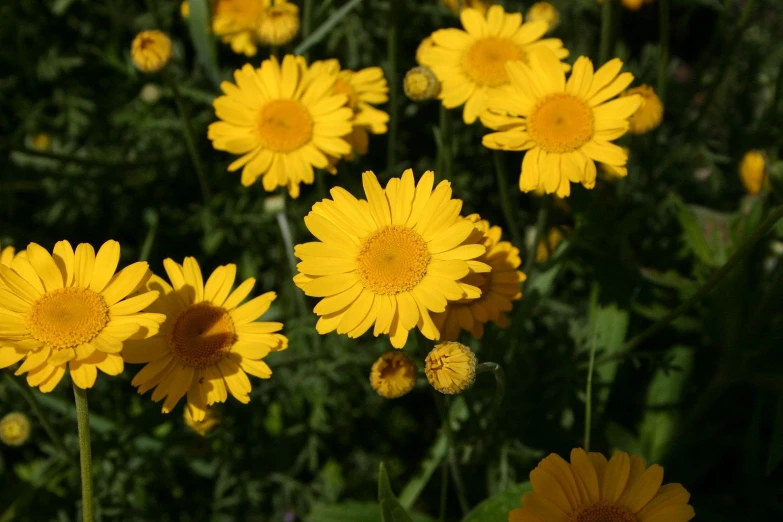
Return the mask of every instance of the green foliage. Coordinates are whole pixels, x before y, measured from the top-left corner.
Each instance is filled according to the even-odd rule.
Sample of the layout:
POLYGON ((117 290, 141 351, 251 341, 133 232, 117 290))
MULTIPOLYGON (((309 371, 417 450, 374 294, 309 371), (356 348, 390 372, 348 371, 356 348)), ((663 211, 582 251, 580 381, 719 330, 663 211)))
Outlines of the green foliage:
POLYGON ((515 485, 487 499, 474 508, 461 522, 494 522, 500 520, 507 520, 509 511, 522 507, 521 500, 522 496, 527 492, 532 491, 532 487, 529 481, 521 484, 515 485))

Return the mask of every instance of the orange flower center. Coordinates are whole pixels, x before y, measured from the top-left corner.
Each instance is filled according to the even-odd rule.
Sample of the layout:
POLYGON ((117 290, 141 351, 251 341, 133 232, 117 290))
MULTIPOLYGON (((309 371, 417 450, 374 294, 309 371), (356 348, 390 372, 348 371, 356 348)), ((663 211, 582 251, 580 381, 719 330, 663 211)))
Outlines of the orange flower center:
POLYGON ((55 350, 74 348, 82 344, 88 343, 98 335, 108 323, 110 316, 109 309, 104 299, 100 294, 85 288, 63 288, 46 293, 34 303, 28 317, 28 326, 32 337, 55 350))
POLYGON ((389 225, 378 230, 364 240, 357 258, 357 272, 364 287, 379 295, 393 295, 413 289, 425 276, 431 257, 426 243, 420 234, 408 228, 398 225, 389 225))
POLYGON ((237 340, 234 324, 229 313, 225 309, 206 303, 200 303, 189 306, 178 315, 170 332, 169 342, 175 355, 184 365, 197 368, 213 365, 226 356, 237 340))
POLYGON ((617 505, 607 502, 602 501, 585 507, 575 513, 572 517, 570 522, 637 522, 636 516, 625 509, 617 505))
POLYGON ((488 37, 477 40, 465 53, 463 61, 463 69, 469 78, 481 86, 494 87, 506 84, 510 81, 505 68, 506 62, 514 60, 525 60, 525 55, 522 49, 510 39, 497 37, 488 37))
POLYGON ((538 145, 547 152, 559 153, 572 152, 579 149, 594 136, 594 118, 592 109, 581 99, 570 94, 562 93, 547 95, 536 104, 527 119, 527 129, 529 134, 538 145))
POLYGON ((275 152, 285 153, 297 150, 311 141, 314 123, 312 117, 306 107, 297 100, 285 99, 277 99, 269 102, 261 109, 258 121, 258 133, 260 145, 275 152))

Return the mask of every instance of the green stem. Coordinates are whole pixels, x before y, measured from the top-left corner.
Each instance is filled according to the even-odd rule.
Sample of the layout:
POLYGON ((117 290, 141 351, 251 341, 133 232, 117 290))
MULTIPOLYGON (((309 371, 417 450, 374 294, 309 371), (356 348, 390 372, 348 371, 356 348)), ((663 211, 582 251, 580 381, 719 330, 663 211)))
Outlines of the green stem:
POLYGON ((398 142, 399 110, 399 92, 400 82, 398 75, 399 34, 398 21, 399 15, 404 0, 395 0, 390 3, 390 9, 387 33, 387 47, 389 94, 389 111, 390 115, 387 150, 387 171, 391 173, 398 163, 396 154, 398 142))
POLYGON ((444 461, 441 466, 442 467, 441 482, 440 500, 439 513, 439 522, 445 522, 446 518, 446 511, 448 492, 448 464, 444 461))
POLYGON ((602 65, 608 61, 610 55, 613 51, 612 24, 612 5, 615 0, 604 0, 602 10, 601 33, 599 64, 602 65))
POLYGON ((77 419, 80 453, 83 522, 94 522, 92 466, 90 434, 89 416, 86 390, 81 388, 74 384, 74 391, 77 419))
POLYGON ((448 442, 447 459, 454 484, 457 497, 463 516, 467 514, 469 510, 469 504, 467 503, 465 491, 454 449, 454 435, 451 429, 450 419, 447 408, 444 403, 444 397, 433 388, 433 394, 441 420, 443 429, 448 442))
POLYGON ((665 102, 665 98, 668 78, 669 51, 670 31, 670 0, 659 0, 659 56, 657 86, 657 94, 660 99, 665 102))
POLYGON ((57 432, 53 428, 46 415, 44 415, 39 402, 29 388, 19 383, 8 371, 3 372, 6 379, 16 387, 30 407, 33 412, 38 419, 57 450, 61 453, 62 458, 70 461, 71 456, 57 432))
POLYGON ((313 13, 314 9, 314 4, 313 0, 304 0, 304 3, 302 19, 301 35, 303 40, 311 34, 312 30, 313 13))
POLYGON ((735 48, 739 42, 747 26, 753 8, 755 4, 755 0, 747 0, 736 30, 726 49, 722 52, 720 65, 717 73, 712 83, 696 117, 688 129, 697 128, 699 124, 704 117, 716 94, 718 88, 722 82, 732 58, 735 48))
POLYGON ((158 228, 159 222, 157 211, 152 214, 151 222, 143 244, 140 250, 139 261, 147 261, 154 243, 158 228))
MULTIPOLYGON (((526 274, 530 273, 537 260, 538 244, 545 238, 547 224, 550 200, 551 196, 543 195, 541 199, 534 232, 533 241, 528 250, 527 257, 525 264, 524 270, 526 274)), ((548 241, 545 245, 549 248, 548 241)))
POLYGON ((190 121, 189 115, 180 91, 175 81, 170 75, 163 71, 162 76, 171 89, 182 123, 182 127, 187 149, 196 172, 205 205, 209 206, 211 198, 211 193, 203 164, 198 153, 194 136, 190 121))
POLYGON ((448 110, 441 103, 439 116, 440 120, 440 159, 438 163, 440 172, 436 172, 437 179, 442 179, 451 180, 453 173, 453 161, 454 161, 452 149, 453 143, 453 134, 451 118, 448 110))
POLYGON ((585 412, 584 443, 584 448, 586 452, 590 452, 592 419, 592 399, 593 379, 595 360, 595 355, 597 343, 597 318, 593 318, 594 323, 592 327, 592 338, 589 355, 589 362, 586 387, 585 412))
POLYGON ((716 287, 746 255, 761 237, 767 234, 770 230, 783 216, 783 204, 771 212, 767 217, 729 259, 726 263, 711 276, 699 290, 675 309, 642 332, 628 341, 612 357, 622 357, 667 326, 684 313, 716 287))
POLYGON ((513 206, 509 192, 507 182, 508 184, 505 166, 505 159, 503 155, 503 151, 495 150, 493 156, 496 175, 496 183, 502 211, 513 243, 520 248, 524 247, 517 219, 515 217, 513 206))
POLYGON ((491 420, 497 411, 505 394, 505 377, 503 369, 498 363, 492 362, 485 362, 478 365, 476 369, 476 375, 487 372, 492 372, 496 383, 495 394, 491 406, 489 416, 491 420))
MULTIPOLYGON (((293 235, 284 209, 276 213, 276 218, 282 237, 290 271, 293 278, 298 272, 296 267, 297 263, 294 253, 293 235)), ((296 306, 301 317, 307 316, 307 306, 303 295, 299 288, 294 288, 296 306)))

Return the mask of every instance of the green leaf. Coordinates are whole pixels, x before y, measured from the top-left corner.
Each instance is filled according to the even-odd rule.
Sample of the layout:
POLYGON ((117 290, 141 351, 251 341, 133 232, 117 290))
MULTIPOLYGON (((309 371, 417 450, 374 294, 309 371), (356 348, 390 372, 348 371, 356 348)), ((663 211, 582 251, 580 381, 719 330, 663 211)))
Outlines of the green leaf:
POLYGON ((324 37, 328 35, 333 28, 346 16, 364 0, 351 0, 340 8, 335 11, 331 16, 294 49, 294 55, 302 55, 313 46, 320 42, 324 37))
POLYGON ((524 493, 532 491, 532 487, 529 481, 511 487, 508 489, 491 497, 480 504, 464 518, 462 522, 493 522, 504 521, 508 519, 508 513, 512 510, 522 507, 521 500, 524 493))
POLYGON ((411 508, 429 481, 433 473, 439 466, 445 457, 448 445, 446 436, 441 432, 433 445, 430 449, 427 457, 421 464, 421 468, 418 474, 411 479, 400 494, 399 500, 401 505, 407 509, 411 508))
POLYGON ((387 472, 383 463, 381 463, 379 469, 378 492, 378 499, 380 504, 381 518, 381 522, 413 522, 405 510, 400 504, 393 492, 391 488, 387 472))
POLYGON ((210 27, 211 27, 209 4, 208 0, 189 0, 190 10, 188 21, 189 31, 192 42, 195 49, 198 61, 204 68, 211 82, 218 88, 220 84, 220 76, 217 63, 217 56, 214 39, 211 35, 210 27))

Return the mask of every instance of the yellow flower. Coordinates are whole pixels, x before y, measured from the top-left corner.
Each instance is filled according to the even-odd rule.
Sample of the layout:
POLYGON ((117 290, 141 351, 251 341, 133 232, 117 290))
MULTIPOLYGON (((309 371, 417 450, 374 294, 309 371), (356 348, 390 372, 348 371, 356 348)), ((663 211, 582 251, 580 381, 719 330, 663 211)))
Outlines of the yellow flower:
POLYGON ((563 241, 564 237, 560 229, 556 227, 549 228, 549 230, 546 238, 542 238, 539 242, 536 253, 536 262, 543 262, 550 258, 554 253, 558 245, 563 241))
POLYGON ((370 382, 374 390, 383 397, 390 399, 399 398, 411 391, 414 387, 416 382, 416 369, 415 365, 409 356, 403 352, 397 351, 390 351, 378 358, 371 368, 370 377, 370 382))
MULTIPOLYGON (((627 166, 614 166, 599 162, 598 166, 605 179, 610 180, 614 180, 622 178, 627 176, 628 172, 627 166)), ((626 147, 621 147, 626 156, 630 157, 630 150, 626 147)))
POLYGON ((740 163, 739 170, 739 174, 742 182, 749 194, 755 195, 761 192, 762 188, 766 188, 769 184, 769 180, 766 169, 766 161, 763 151, 755 150, 751 150, 744 155, 740 163))
POLYGON ((17 412, 11 412, 0 419, 0 441, 9 446, 21 446, 29 439, 30 431, 30 422, 25 414, 17 412))
POLYGON ((483 337, 485 323, 492 321, 504 328, 509 324, 504 312, 512 311, 512 302, 521 299, 522 295, 520 284, 526 280, 526 275, 517 269, 521 263, 518 249, 506 241, 501 241, 502 229, 497 226, 490 226, 489 222, 481 219, 477 213, 466 217, 477 226, 472 241, 483 244, 488 251, 476 260, 491 266, 491 271, 487 273, 469 273, 461 282, 473 285, 481 289, 481 296, 475 299, 465 299, 447 304, 446 312, 433 315, 433 320, 436 326, 441 332, 441 340, 456 341, 461 330, 466 330, 479 340, 483 337))
POLYGON ((299 10, 298 6, 289 2, 282 0, 277 0, 277 3, 269 6, 262 10, 258 20, 257 33, 260 42, 265 45, 272 46, 280 46, 289 43, 298 34, 300 27, 300 23, 299 10))
POLYGON ((32 145, 33 149, 40 151, 48 151, 51 147, 52 140, 50 135, 43 133, 39 133, 34 135, 32 139, 32 145))
POLYGON ((528 22, 537 21, 543 21, 547 23, 550 31, 557 27, 559 23, 559 14, 556 8, 551 3, 544 1, 533 4, 527 11, 526 16, 528 22))
POLYGON ((417 48, 415 55, 415 60, 418 65, 422 65, 422 58, 427 51, 431 48, 435 46, 435 44, 431 36, 427 36, 429 37, 424 38, 417 48))
POLYGON ((165 398, 162 413, 169 413, 185 395, 193 421, 205 420, 208 405, 226 401, 228 392, 242 403, 248 403, 251 386, 246 373, 265 379, 271 376, 271 368, 262 360, 268 353, 283 350, 288 346, 287 338, 277 332, 284 326, 277 322, 255 322, 270 306, 277 294, 268 292, 241 305, 255 285, 255 278, 247 279, 232 292, 236 275, 236 266, 232 264, 218 267, 204 283, 198 262, 193 257, 186 257, 182 266, 168 258, 163 263, 171 284, 154 275, 145 287, 160 292, 160 298, 149 308, 165 315, 160 335, 143 341, 129 343, 122 355, 127 363, 147 363, 131 381, 141 394, 155 388, 151 398, 157 402, 165 398))
POLYGON ((153 73, 158 71, 167 65, 171 58, 172 54, 172 43, 169 37, 161 31, 157 30, 139 32, 131 44, 131 57, 136 67, 141 71, 147 73, 153 73))
POLYGON ((299 197, 299 183, 313 184, 314 178, 313 168, 326 168, 329 163, 327 156, 339 157, 351 153, 351 147, 343 137, 351 132, 353 112, 344 106, 347 96, 332 93, 337 79, 335 75, 320 74, 305 82, 304 60, 298 60, 292 55, 286 55, 281 64, 273 57, 264 61, 258 70, 247 64, 233 74, 237 83, 223 82, 221 86, 225 95, 217 98, 213 104, 219 121, 209 125, 208 134, 215 149, 243 155, 227 167, 232 172, 242 168, 241 184, 250 187, 261 175, 265 191, 272 191, 279 186, 287 186, 291 197, 299 197))
POLYGON ((570 183, 580 183, 587 188, 594 188, 596 176, 596 161, 623 168, 627 162, 627 156, 620 147, 610 142, 628 132, 628 120, 641 104, 641 96, 635 95, 608 101, 624 90, 633 80, 633 74, 620 72, 623 63, 618 59, 611 60, 594 73, 591 61, 585 57, 578 58, 567 82, 557 55, 546 47, 540 47, 530 52, 529 65, 522 62, 508 63, 506 67, 513 84, 505 94, 498 94, 489 100, 490 111, 481 120, 486 126, 501 131, 484 136, 482 144, 491 149, 526 151, 521 169, 520 189, 526 193, 542 186, 547 193, 555 193, 562 198, 570 195, 570 183))
POLYGON ((459 14, 459 11, 463 11, 468 8, 472 8, 478 10, 482 15, 486 13, 487 9, 494 3, 494 0, 442 0, 442 3, 455 14, 459 14))
POLYGON ((199 421, 194 420, 189 408, 184 408, 184 422, 187 427, 199 435, 204 436, 215 428, 221 422, 218 416, 212 409, 206 410, 204 419, 199 421))
POLYGON ((437 345, 427 356, 425 360, 425 373, 430 384, 439 392, 445 394, 458 394, 470 387, 475 380, 477 361, 476 357, 468 347, 456 342, 446 342, 437 345))
POLYGON ((481 295, 478 287, 457 284, 471 269, 489 271, 490 266, 472 261, 487 251, 481 244, 463 244, 473 231, 473 223, 459 216, 462 201, 451 199, 452 191, 449 181, 442 181, 433 191, 434 173, 427 171, 415 186, 412 170, 407 169, 400 178, 392 178, 383 189, 372 172, 363 173, 363 186, 368 200, 359 200, 338 186, 330 191, 333 198, 316 203, 305 219, 305 225, 319 241, 296 245, 294 253, 301 261, 297 266, 299 273, 293 280, 307 295, 322 298, 313 311, 321 317, 316 326, 318 333, 325 334, 335 330, 352 338, 360 337, 374 324, 374 335, 388 334, 394 347, 401 348, 405 345, 409 331, 417 326, 426 338, 437 340, 440 333, 431 320, 430 312, 444 312, 447 302, 481 295))
POLYGON ((652 88, 646 84, 630 89, 623 96, 641 95, 642 99, 642 103, 638 110, 629 118, 629 131, 633 134, 640 134, 645 133, 659 126, 663 118, 664 108, 663 104, 652 88))
POLYGON ((647 466, 641 457, 618 452, 609 461, 600 453, 587 453, 581 449, 573 449, 569 463, 556 454, 551 454, 542 460, 530 474, 533 491, 524 494, 521 500, 524 507, 511 511, 507 519, 511 522, 687 522, 695 517, 694 509, 688 504, 690 494, 679 484, 663 484, 663 468, 658 465, 647 466))
MULTIPOLYGON (((549 48, 558 58, 565 58, 569 54, 559 39, 541 39, 548 29, 547 23, 542 21, 522 23, 522 15, 518 13, 506 13, 502 6, 491 6, 485 18, 477 9, 464 9, 460 16, 464 30, 454 28, 435 31, 432 35, 435 46, 423 52, 421 63, 431 69, 442 83, 440 98, 447 109, 464 105, 463 118, 467 124, 473 123, 486 108, 488 99, 496 94, 505 93, 510 81, 506 68, 506 63, 515 61, 528 62, 530 52, 539 48, 549 48)), ((558 69, 568 70, 568 64, 559 64, 558 69)))
MULTIPOLYGON (((5 266, 10 267, 12 261, 15 255, 15 248, 11 246, 7 246, 0 249, 0 264, 5 266)), ((0 279, 0 287, 3 287, 2 279, 0 279)))
POLYGON ((422 101, 434 99, 440 93, 440 84, 437 78, 430 69, 424 66, 417 66, 408 71, 404 78, 403 85, 406 96, 410 99, 416 101, 422 101))
POLYGON ((249 57, 254 56, 257 52, 258 35, 257 30, 262 11, 271 4, 271 0, 214 0, 212 8, 212 29, 215 35, 219 36, 222 42, 230 44, 232 51, 238 54, 243 54, 249 57))
POLYGON ((8 267, 0 264, 0 278, 6 286, 0 294, 0 369, 24 359, 15 375, 27 374, 27 383, 45 393, 51 391, 63 377, 68 366, 72 380, 76 386, 86 389, 94 385, 98 369, 109 375, 119 375, 123 370, 123 359, 119 354, 131 339, 140 339, 156 334, 164 316, 154 313, 140 313, 158 297, 156 290, 130 296, 151 276, 146 262, 137 262, 115 273, 120 257, 120 245, 115 241, 107 241, 96 253, 90 244, 78 244, 75 253, 68 241, 59 241, 51 254, 38 244, 30 243, 24 255, 17 255, 8 267))

